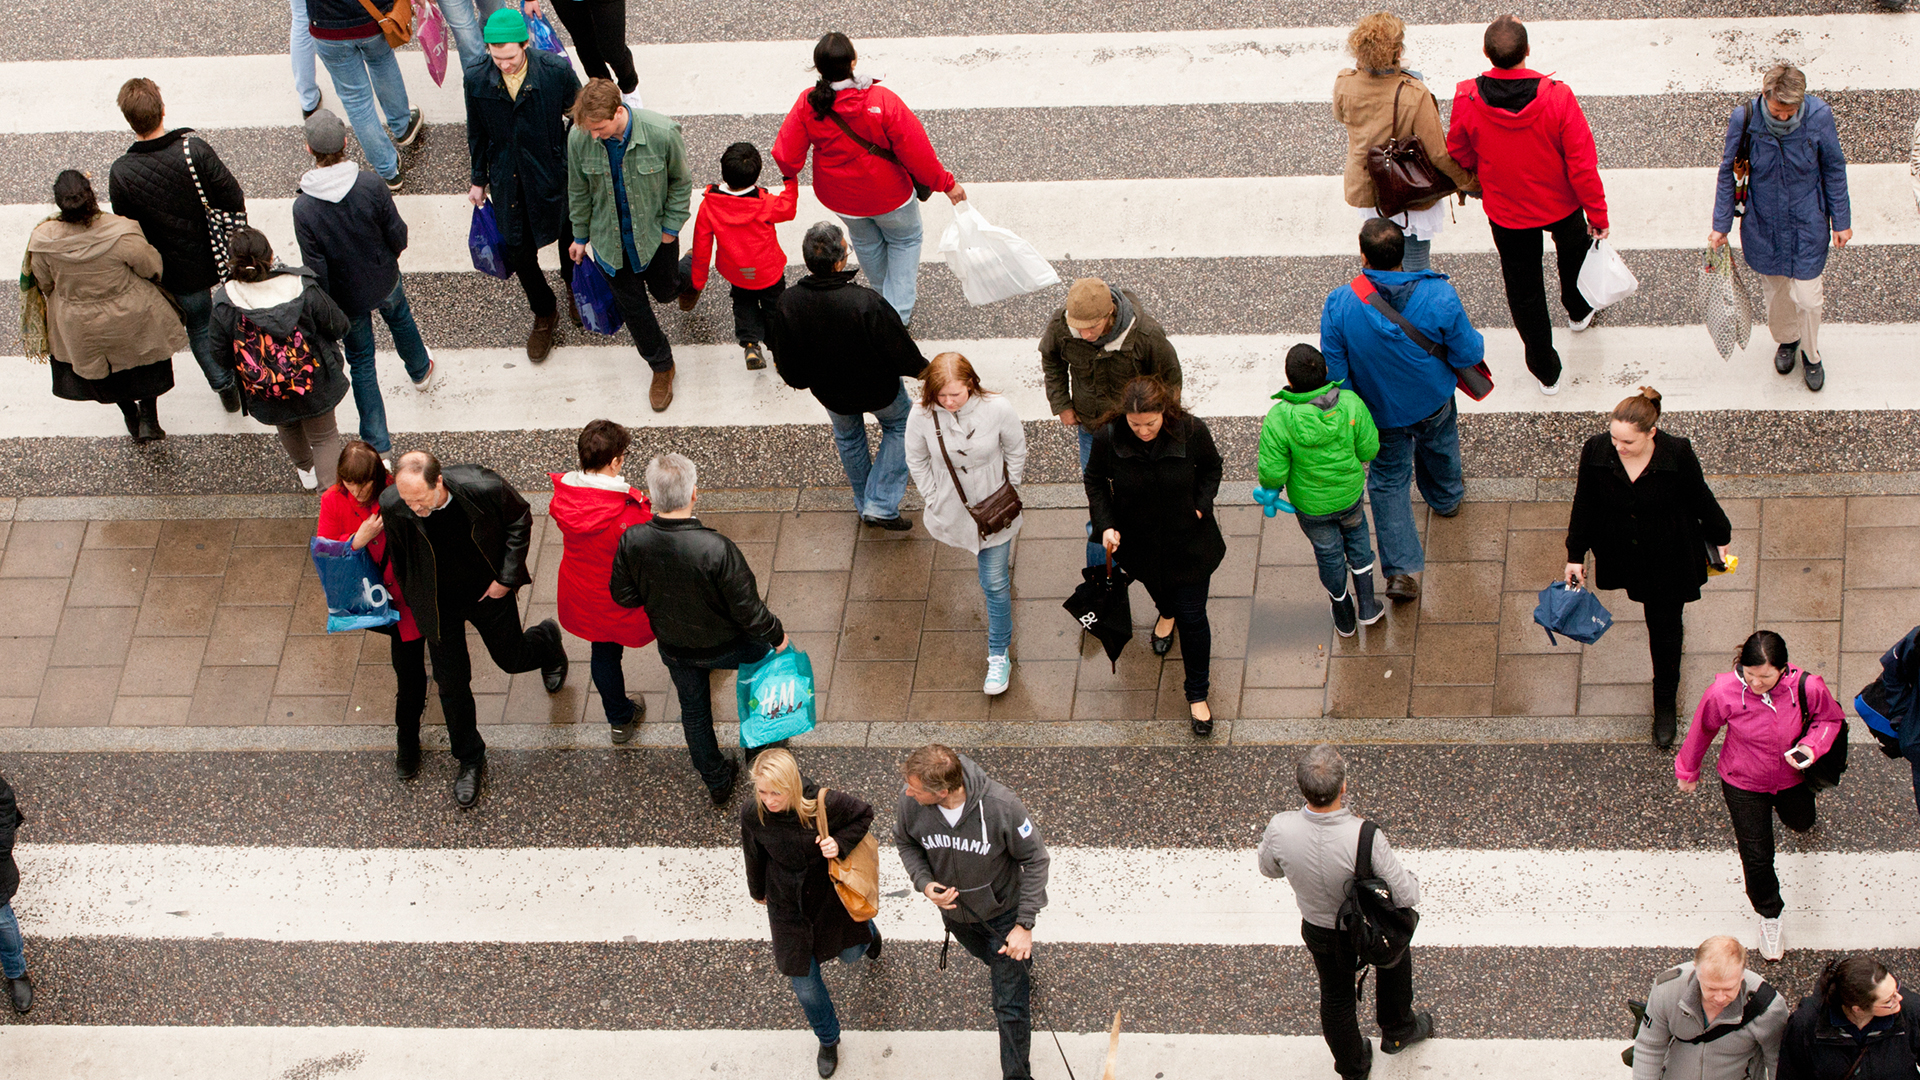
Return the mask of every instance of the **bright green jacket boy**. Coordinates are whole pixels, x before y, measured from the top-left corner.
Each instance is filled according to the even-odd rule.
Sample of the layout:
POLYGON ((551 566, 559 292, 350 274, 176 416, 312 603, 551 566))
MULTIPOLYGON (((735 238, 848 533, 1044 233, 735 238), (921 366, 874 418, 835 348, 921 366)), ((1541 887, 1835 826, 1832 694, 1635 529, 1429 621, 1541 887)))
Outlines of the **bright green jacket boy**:
POLYGON ((1272 397, 1277 401, 1265 418, 1260 435, 1257 472, 1262 487, 1287 490, 1288 499, 1300 513, 1322 515, 1342 512, 1361 500, 1366 478, 1365 466, 1379 451, 1379 435, 1369 410, 1357 394, 1331 383, 1306 393, 1284 389, 1272 397))

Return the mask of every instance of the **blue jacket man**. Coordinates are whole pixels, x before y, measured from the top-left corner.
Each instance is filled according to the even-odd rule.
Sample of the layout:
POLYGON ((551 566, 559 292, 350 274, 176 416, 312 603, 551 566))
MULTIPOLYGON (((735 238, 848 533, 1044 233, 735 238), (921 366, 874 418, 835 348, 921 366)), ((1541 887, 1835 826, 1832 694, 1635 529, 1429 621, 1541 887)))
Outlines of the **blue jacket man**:
POLYGON ((1456 370, 1476 366, 1484 357, 1484 337, 1470 324, 1456 292, 1444 275, 1433 271, 1403 272, 1404 233, 1391 220, 1375 218, 1363 225, 1359 241, 1366 267, 1362 274, 1382 299, 1445 353, 1444 361, 1416 343, 1394 321, 1363 299, 1350 283, 1334 289, 1323 307, 1320 347, 1330 380, 1356 392, 1368 407, 1380 432, 1380 452, 1370 465, 1367 485, 1389 598, 1402 602, 1417 599, 1420 590, 1414 575, 1424 570, 1424 555, 1412 510, 1408 485, 1417 479, 1425 503, 1443 517, 1456 515, 1464 494, 1454 398, 1456 370))
POLYGON ((1736 160, 1744 155, 1749 163, 1750 197, 1746 199, 1740 237, 1746 262, 1764 280, 1769 327, 1778 345, 1775 371, 1787 376, 1804 357, 1804 382, 1811 391, 1821 390, 1825 379, 1816 339, 1823 306, 1823 275, 1831 232, 1834 247, 1845 247, 1852 235, 1845 160, 1831 108, 1806 92, 1805 75, 1791 65, 1779 64, 1764 76, 1762 94, 1735 109, 1728 123, 1709 244, 1716 248, 1727 241, 1737 206, 1736 160))

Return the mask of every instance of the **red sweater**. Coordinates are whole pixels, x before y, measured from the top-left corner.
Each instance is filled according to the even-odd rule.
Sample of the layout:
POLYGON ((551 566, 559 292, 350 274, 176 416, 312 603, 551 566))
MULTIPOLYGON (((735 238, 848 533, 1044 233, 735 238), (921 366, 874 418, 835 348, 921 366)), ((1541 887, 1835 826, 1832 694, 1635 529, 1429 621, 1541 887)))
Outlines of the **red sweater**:
POLYGON ((879 216, 900 208, 912 195, 915 178, 936 191, 948 192, 956 180, 941 164, 920 121, 895 93, 875 83, 864 89, 856 87, 839 91, 833 106, 853 130, 878 147, 891 150, 899 160, 899 165, 874 155, 846 136, 830 118, 816 118, 803 91, 781 126, 771 152, 782 176, 799 176, 810 148, 813 152, 813 186, 820 201, 830 211, 851 217, 879 216))
POLYGON ((747 290, 762 290, 783 279, 787 260, 773 226, 777 223, 791 221, 796 217, 799 185, 788 175, 780 193, 775 197, 757 186, 747 195, 728 195, 720 185, 710 185, 703 196, 696 220, 692 245, 691 286, 695 291, 706 288, 710 249, 717 240, 718 254, 714 262, 719 274, 731 284, 747 290))
MULTIPOLYGON (((316 535, 322 539, 350 541, 361 524, 377 512, 379 492, 374 492, 373 503, 364 505, 355 500, 342 484, 337 483, 322 493, 316 535)), ((393 603, 400 615, 398 628, 402 640, 415 641, 422 636, 400 590, 399 584, 392 566, 385 559, 385 536, 383 532, 371 541, 365 550, 383 569, 383 581, 391 594, 393 603)))
POLYGON ((549 474, 554 488, 548 512, 564 536, 564 553, 558 576, 558 619, 568 632, 592 642, 611 642, 632 648, 641 648, 655 639, 644 609, 622 607, 612 599, 610 588, 613 560, 626 529, 649 521, 652 515, 647 498, 629 487, 624 492, 564 482, 563 474, 549 474))
POLYGON ((1572 91, 1566 85, 1530 69, 1491 69, 1481 77, 1494 80, 1538 79, 1537 94, 1516 112, 1490 105, 1482 97, 1476 79, 1457 84, 1446 148, 1456 163, 1478 175, 1489 220, 1502 227, 1519 229, 1544 227, 1583 209, 1592 228, 1608 229, 1607 207, 1592 133, 1572 91))

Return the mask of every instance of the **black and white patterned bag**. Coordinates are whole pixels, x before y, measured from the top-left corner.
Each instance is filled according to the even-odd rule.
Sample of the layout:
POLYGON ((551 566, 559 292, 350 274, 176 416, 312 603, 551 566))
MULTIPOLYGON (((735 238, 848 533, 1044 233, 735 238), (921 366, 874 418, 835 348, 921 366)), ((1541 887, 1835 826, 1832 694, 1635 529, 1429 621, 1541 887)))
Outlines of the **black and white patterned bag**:
POLYGON ((192 157, 191 148, 192 136, 182 138, 182 145, 191 178, 206 216, 210 242, 219 282, 227 282, 230 277, 230 263, 229 246, 233 233, 248 225, 245 211, 227 211, 212 207, 207 198, 192 157))
POLYGON ((1706 264, 1699 270, 1696 299, 1702 319, 1723 361, 1729 359, 1736 348, 1745 350, 1751 337, 1752 323, 1751 303, 1743 283, 1737 275, 1729 243, 1708 250, 1706 264))

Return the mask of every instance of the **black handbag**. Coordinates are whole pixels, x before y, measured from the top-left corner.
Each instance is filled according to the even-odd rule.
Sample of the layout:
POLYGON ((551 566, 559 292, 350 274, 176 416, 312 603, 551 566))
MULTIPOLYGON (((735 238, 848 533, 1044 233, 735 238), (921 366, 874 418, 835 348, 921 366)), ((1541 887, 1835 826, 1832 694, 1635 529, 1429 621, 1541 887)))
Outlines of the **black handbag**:
POLYGON ((1402 82, 1395 89, 1389 138, 1385 143, 1368 148, 1366 159, 1366 170, 1376 189, 1376 207, 1382 216, 1393 217, 1414 203, 1431 202, 1457 190, 1458 184, 1434 165, 1417 136, 1410 134, 1404 139, 1396 138, 1398 98, 1406 83, 1402 82))
MULTIPOLYGON (((867 153, 905 168, 892 149, 881 147, 853 131, 846 121, 837 111, 829 110, 828 116, 844 134, 865 149, 867 153)), ((932 194, 931 187, 920 182, 908 171, 909 178, 913 185, 915 197, 918 201, 925 202, 932 194)))
MULTIPOLYGON (((1843 713, 1840 723, 1840 727, 1829 750, 1813 761, 1802 773, 1802 783, 1811 791, 1815 793, 1837 787, 1840 783, 1842 774, 1848 769, 1848 738, 1847 723, 1843 713)), ((1803 720, 1803 727, 1796 745, 1806 740, 1811 727, 1812 719, 1806 700, 1807 673, 1803 670, 1799 677, 1797 686, 1799 707, 1803 720)))
MULTIPOLYGON (((1355 277, 1350 285, 1355 294, 1401 329, 1416 345, 1443 362, 1447 362, 1448 352, 1446 347, 1429 339, 1380 295, 1371 282, 1363 273, 1355 277)), ((1484 360, 1470 368, 1454 368, 1457 388, 1475 401, 1483 400, 1495 389, 1488 364, 1484 360)))
POLYGON ((1008 528, 1022 512, 1022 502, 1010 479, 1010 473, 1003 457, 1003 485, 977 503, 968 504, 964 487, 947 451, 937 411, 930 409, 941 454, 954 484, 957 497, 973 519, 982 540, 1008 528))
POLYGON ((1757 97, 1753 102, 1748 103, 1743 110, 1742 131, 1733 162, 1734 189, 1731 214, 1736 218, 1745 216, 1750 198, 1751 165, 1750 160, 1751 138, 1751 121, 1753 112, 1761 102, 1757 97))

